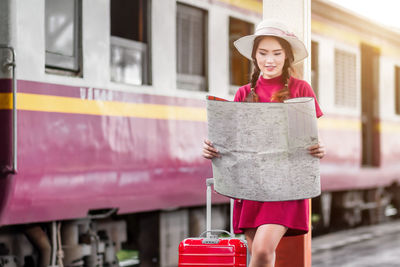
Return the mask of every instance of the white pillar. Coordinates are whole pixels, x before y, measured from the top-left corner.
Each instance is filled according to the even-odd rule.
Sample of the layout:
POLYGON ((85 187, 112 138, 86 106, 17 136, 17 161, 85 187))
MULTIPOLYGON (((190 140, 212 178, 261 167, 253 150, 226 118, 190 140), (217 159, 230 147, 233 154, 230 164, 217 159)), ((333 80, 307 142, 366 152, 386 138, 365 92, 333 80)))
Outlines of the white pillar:
MULTIPOLYGON (((272 18, 280 20, 284 23, 293 31, 295 35, 303 41, 307 49, 309 56, 302 63, 298 63, 304 68, 295 68, 298 70, 303 70, 303 79, 310 83, 311 81, 311 62, 310 58, 311 38, 311 0, 263 0, 263 18, 265 19, 272 18)), ((294 237, 290 239, 286 238, 283 238, 277 248, 276 267, 289 267, 293 266, 304 267, 311 267, 311 223, 309 220, 309 226, 310 230, 308 234, 294 237)), ((311 202, 309 199, 310 209, 311 207, 311 202)))
MULTIPOLYGON (((299 38, 303 41, 310 56, 311 40, 311 0, 263 0, 263 18, 265 19, 272 18, 277 19, 285 23, 295 34, 299 38)), ((310 83, 311 81, 311 61, 309 57, 305 59, 303 63, 298 63, 303 65, 303 79, 310 83)))

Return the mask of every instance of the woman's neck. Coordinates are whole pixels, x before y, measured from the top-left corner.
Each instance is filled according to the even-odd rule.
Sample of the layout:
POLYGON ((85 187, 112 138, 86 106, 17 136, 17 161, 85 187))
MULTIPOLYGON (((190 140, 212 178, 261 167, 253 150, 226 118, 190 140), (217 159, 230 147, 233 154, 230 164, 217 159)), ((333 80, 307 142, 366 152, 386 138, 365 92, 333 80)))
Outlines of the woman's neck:
POLYGON ((265 78, 263 74, 261 77, 260 75, 260 81, 265 84, 281 84, 282 82, 282 75, 277 76, 270 78, 265 78))

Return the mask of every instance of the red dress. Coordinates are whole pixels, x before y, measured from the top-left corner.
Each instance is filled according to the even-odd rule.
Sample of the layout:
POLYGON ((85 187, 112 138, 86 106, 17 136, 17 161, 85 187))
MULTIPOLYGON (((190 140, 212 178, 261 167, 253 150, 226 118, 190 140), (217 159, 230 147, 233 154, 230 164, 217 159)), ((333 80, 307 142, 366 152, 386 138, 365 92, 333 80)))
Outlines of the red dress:
MULTIPOLYGON (((243 233, 243 229, 250 228, 255 228, 264 224, 277 224, 289 227, 285 235, 288 236, 299 235, 307 233, 309 229, 308 225, 309 219, 309 199, 303 200, 284 201, 272 202, 262 202, 246 200, 235 200, 233 216, 233 225, 235 233, 243 233)), ((281 80, 281 76, 270 79, 264 79, 261 75, 257 82, 256 91, 260 102, 271 102, 271 96, 277 91, 284 87, 281 80)), ((291 98, 298 97, 316 97, 311 87, 307 82, 291 77, 289 84, 290 94, 291 98)), ((250 83, 239 88, 235 96, 234 101, 240 102, 244 100, 250 91, 250 83)), ((316 112, 316 116, 319 117, 323 115, 316 100, 315 99, 316 112)))

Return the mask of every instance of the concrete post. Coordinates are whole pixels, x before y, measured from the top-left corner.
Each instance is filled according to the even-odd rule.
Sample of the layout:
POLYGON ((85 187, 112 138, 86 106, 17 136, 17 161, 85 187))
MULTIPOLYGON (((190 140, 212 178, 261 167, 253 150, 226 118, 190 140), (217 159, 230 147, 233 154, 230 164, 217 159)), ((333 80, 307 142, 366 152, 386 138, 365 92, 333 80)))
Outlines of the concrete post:
MULTIPOLYGON (((277 19, 285 23, 299 38, 303 40, 310 55, 311 39, 311 0, 263 0, 263 19, 273 18, 277 19)), ((310 206, 310 218, 309 225, 310 230, 308 234, 300 236, 290 237, 284 237, 279 244, 276 253, 276 267, 311 267, 311 200, 309 200, 310 206)), ((311 79, 311 62, 310 57, 295 66, 297 71, 301 73, 303 79, 310 83, 311 79)))
MULTIPOLYGON (((273 18, 281 21, 285 23, 295 34, 298 37, 303 41, 310 55, 311 39, 311 0, 263 0, 263 19, 273 18)), ((310 56, 301 63, 297 64, 301 68, 303 69, 303 79, 310 83, 311 79, 311 62, 310 56)))

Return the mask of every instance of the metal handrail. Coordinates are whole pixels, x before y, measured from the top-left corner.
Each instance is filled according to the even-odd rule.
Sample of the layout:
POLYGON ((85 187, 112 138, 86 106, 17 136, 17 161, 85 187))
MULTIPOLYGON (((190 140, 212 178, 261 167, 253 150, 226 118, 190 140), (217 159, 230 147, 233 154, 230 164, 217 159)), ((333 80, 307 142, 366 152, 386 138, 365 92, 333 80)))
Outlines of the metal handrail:
POLYGON ((15 72, 16 64, 16 54, 14 48, 10 46, 0 44, 0 49, 7 49, 11 52, 12 56, 12 60, 10 61, 6 61, 3 65, 2 67, 7 70, 11 67, 12 69, 12 98, 13 102, 12 119, 12 126, 13 124, 12 131, 12 137, 13 141, 12 144, 13 160, 11 173, 16 173, 17 171, 17 84, 15 72))

